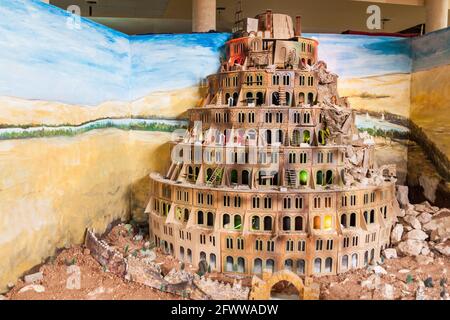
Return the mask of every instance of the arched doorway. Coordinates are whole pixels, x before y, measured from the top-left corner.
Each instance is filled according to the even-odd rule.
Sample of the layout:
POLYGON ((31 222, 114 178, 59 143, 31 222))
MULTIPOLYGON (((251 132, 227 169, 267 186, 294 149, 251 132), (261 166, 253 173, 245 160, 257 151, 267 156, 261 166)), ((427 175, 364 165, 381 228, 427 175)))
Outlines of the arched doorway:
POLYGON ((277 299, 287 298, 301 300, 315 300, 319 299, 320 289, 319 284, 313 283, 311 278, 306 279, 306 286, 303 281, 298 275, 293 272, 288 270, 284 270, 274 273, 265 273, 270 270, 265 270, 263 273, 263 279, 259 279, 252 287, 249 297, 250 300, 268 300, 272 298, 277 299), (283 289, 287 289, 287 297, 280 296, 276 293, 281 290, 283 295, 283 289), (293 292, 297 294, 297 297, 292 296, 293 292), (272 296, 272 291, 276 292, 274 296, 272 296))
POLYGON ((270 293, 270 300, 300 300, 300 293, 296 287, 290 282, 286 281, 280 281, 273 286, 270 293))

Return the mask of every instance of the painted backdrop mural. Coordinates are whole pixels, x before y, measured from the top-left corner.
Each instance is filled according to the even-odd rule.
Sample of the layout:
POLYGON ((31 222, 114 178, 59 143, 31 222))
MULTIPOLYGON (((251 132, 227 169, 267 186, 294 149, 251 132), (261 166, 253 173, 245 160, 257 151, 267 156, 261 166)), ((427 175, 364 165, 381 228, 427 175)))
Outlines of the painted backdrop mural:
MULTIPOLYGON (((130 37, 82 18, 80 30, 68 28, 66 12, 36 0, 0 0, 0 194, 0 291, 10 282, 54 252, 55 248, 82 241, 86 227, 92 227, 101 233, 112 220, 132 218, 144 221, 143 208, 147 201, 148 173, 154 170, 161 171, 167 162, 159 155, 167 155, 171 131, 184 125, 182 120, 187 109, 196 105, 201 100, 199 81, 217 70, 222 47, 229 34, 156 35, 130 37)), ((399 179, 406 181, 407 171, 406 160, 409 143, 408 129, 405 125, 410 109, 411 67, 415 63, 415 71, 419 71, 417 55, 413 58, 412 52, 418 44, 406 39, 332 35, 310 35, 320 40, 322 58, 329 62, 331 70, 340 74, 340 90, 361 113, 358 117, 359 127, 376 135, 381 145, 377 151, 379 163, 396 162, 399 166, 399 179)), ((413 80, 413 92, 419 92, 420 86, 413 80)), ((434 174, 432 161, 429 170, 434 174)), ((420 109, 413 107, 414 115, 420 109)))

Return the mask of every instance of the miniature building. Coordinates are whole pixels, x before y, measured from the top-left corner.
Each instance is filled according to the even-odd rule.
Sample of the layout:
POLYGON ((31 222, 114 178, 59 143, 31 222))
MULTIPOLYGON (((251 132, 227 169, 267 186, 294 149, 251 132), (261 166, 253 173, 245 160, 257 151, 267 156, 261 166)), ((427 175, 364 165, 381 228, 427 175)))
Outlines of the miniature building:
POLYGON ((219 73, 209 76, 207 95, 202 106, 190 110, 189 131, 172 146, 172 162, 166 175, 151 174, 151 198, 147 208, 152 236, 156 244, 180 260, 196 265, 205 260, 213 271, 251 275, 262 274, 263 270, 288 270, 302 276, 316 276, 338 274, 353 268, 360 268, 380 259, 380 251, 389 244, 390 229, 399 208, 395 195, 395 169, 391 167, 378 168, 374 160, 374 144, 371 137, 358 131, 355 125, 355 116, 345 98, 340 98, 337 93, 337 76, 327 71, 325 62, 317 61, 318 41, 301 37, 300 17, 296 19, 295 27, 290 17, 268 11, 253 19, 237 20, 234 37, 226 44, 226 57, 219 73))

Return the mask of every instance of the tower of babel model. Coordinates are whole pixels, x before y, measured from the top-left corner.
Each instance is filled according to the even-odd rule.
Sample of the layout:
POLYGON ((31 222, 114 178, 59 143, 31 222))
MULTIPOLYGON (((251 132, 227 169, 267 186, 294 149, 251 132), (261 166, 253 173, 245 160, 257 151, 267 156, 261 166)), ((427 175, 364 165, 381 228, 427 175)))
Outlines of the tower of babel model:
POLYGON ((380 251, 389 245, 390 228, 399 209, 395 194, 395 168, 391 166, 378 167, 374 160, 374 140, 366 134, 359 133, 355 125, 355 115, 345 98, 339 98, 337 91, 337 75, 328 72, 326 63, 317 60, 318 42, 301 36, 300 16, 296 18, 294 27, 292 18, 269 10, 253 19, 238 20, 233 37, 226 45, 226 56, 218 73, 208 77, 208 90, 202 105, 190 110, 188 133, 173 144, 171 167, 165 175, 151 174, 151 198, 147 208, 152 237, 157 245, 178 259, 197 266, 203 259, 212 271, 244 275, 261 274, 263 270, 277 271, 287 269, 300 275, 315 276, 338 274, 353 268, 360 268, 380 259, 380 251))

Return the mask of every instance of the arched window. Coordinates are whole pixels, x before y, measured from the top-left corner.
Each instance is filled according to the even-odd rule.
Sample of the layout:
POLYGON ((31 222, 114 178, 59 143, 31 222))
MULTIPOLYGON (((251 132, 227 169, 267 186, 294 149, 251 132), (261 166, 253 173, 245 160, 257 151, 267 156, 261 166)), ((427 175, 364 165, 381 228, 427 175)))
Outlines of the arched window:
POLYGON ((284 105, 289 106, 291 105, 291 97, 289 92, 286 92, 286 104, 284 105))
POLYGON ((189 214, 190 216, 189 211, 187 208, 184 210, 184 220, 186 223, 189 219, 189 214))
POLYGON ((357 268, 358 266, 358 256, 356 253, 352 255, 352 268, 357 268))
POLYGON ((333 184, 333 172, 330 170, 329 169, 326 173, 326 184, 329 185, 333 184))
POLYGON ((192 253, 191 249, 187 249, 187 255, 189 264, 190 263, 192 263, 192 253))
POLYGON ((312 105, 314 102, 314 94, 312 93, 308 93, 308 104, 312 105))
POLYGON ((200 261, 205 261, 206 262, 207 261, 206 257, 206 253, 202 251, 201 253, 200 251, 200 261))
POLYGON ((248 105, 254 102, 254 100, 253 93, 251 92, 247 92, 246 96, 246 100, 248 105))
POLYGON ((299 104, 303 104, 305 101, 305 93, 301 92, 299 95, 299 104))
POLYGON ((264 231, 271 231, 272 229, 272 217, 268 216, 267 215, 264 219, 264 231))
POLYGON ((332 258, 327 258, 325 261, 325 272, 329 272, 328 273, 332 272, 332 258))
POLYGON ((295 231, 302 231, 303 229, 303 218, 299 216, 295 218, 295 231))
POLYGON ((277 92, 273 92, 272 95, 272 105, 279 106, 280 104, 279 93, 277 92))
POLYGON ((257 106, 260 106, 264 104, 264 94, 261 92, 257 92, 256 97, 256 102, 257 106))
POLYGON ((370 223, 375 223, 375 211, 373 210, 371 210, 370 215, 370 223))
POLYGON ((316 258, 314 261, 314 271, 316 274, 321 273, 322 261, 320 258, 316 258))
POLYGON ((236 170, 232 170, 231 173, 231 183, 236 184, 238 184, 238 171, 236 170))
POLYGON ((324 218, 324 230, 328 231, 332 229, 333 225, 332 224, 332 216, 330 215, 325 215, 324 218))
POLYGON ((341 266, 343 271, 348 269, 348 256, 346 255, 345 254, 342 258, 342 266, 341 266))
POLYGON ((301 137, 300 130, 294 130, 292 134, 292 145, 295 146, 300 146, 301 141, 301 137))
POLYGON ((307 171, 303 170, 302 170, 299 175, 300 184, 303 186, 307 186, 308 184, 308 175, 307 171))
POLYGON ((202 211, 198 211, 197 216, 197 222, 199 225, 203 225, 204 223, 204 213, 202 211))
POLYGON ((262 272, 262 260, 260 258, 256 258, 254 261, 253 272, 256 274, 261 274, 262 272))
POLYGON ((214 214, 212 212, 208 212, 207 215, 207 226, 209 227, 213 227, 214 225, 214 214))
POLYGON ((364 211, 363 216, 364 214, 364 219, 366 223, 370 223, 369 222, 368 212, 366 211, 364 211))
POLYGON ((206 179, 208 182, 211 178, 213 174, 213 170, 212 168, 208 168, 207 171, 207 175, 206 179))
POLYGON ((367 266, 369 262, 369 253, 367 250, 364 255, 364 265, 367 266))
POLYGON ((320 169, 318 172, 317 170, 316 177, 316 184, 319 185, 324 185, 323 173, 320 169))
POLYGON ((374 261, 375 257, 375 251, 373 248, 371 251, 370 258, 370 262, 374 261))
POLYGON ((181 246, 180 249, 180 260, 183 261, 184 260, 184 256, 185 252, 184 251, 184 247, 181 246))
POLYGON ((249 185, 250 179, 250 175, 249 171, 245 170, 242 173, 242 185, 249 185))
POLYGON ((345 228, 347 227, 347 216, 346 214, 342 214, 341 216, 340 223, 341 221, 341 226, 345 228))
POLYGON ((305 143, 309 144, 310 142, 310 132, 309 130, 305 130, 303 133, 303 143, 305 143))
POLYGON ((315 216, 313 222, 314 229, 318 230, 321 229, 321 220, 320 216, 315 216))
POLYGON ((242 228, 242 217, 239 215, 235 215, 234 218, 234 229, 237 230, 241 230, 242 228))
POLYGON ((252 219, 252 229, 256 231, 259 231, 260 229, 260 220, 259 216, 253 216, 252 219))
POLYGON ((230 215, 228 214, 224 214, 222 220, 223 218, 223 228, 227 229, 228 227, 229 229, 230 223, 230 215))
POLYGON ((271 130, 267 130, 265 131, 266 135, 266 143, 267 145, 271 145, 272 143, 272 134, 271 130))
POLYGON ((356 213, 351 213, 350 218, 350 227, 356 227, 356 213))
POLYGON ((229 256, 226 259, 226 270, 224 271, 229 272, 233 272, 233 269, 234 261, 233 257, 229 256))
POLYGON ((283 217, 283 230, 285 231, 289 231, 291 228, 291 218, 289 217, 283 217))
POLYGON ((233 106, 236 106, 238 102, 238 93, 235 92, 233 95, 233 106))
POLYGON ((275 265, 274 260, 270 259, 269 259, 267 260, 266 261, 266 269, 268 269, 272 271, 272 274, 275 270, 274 269, 275 265))
POLYGON ((216 267, 216 255, 212 253, 210 255, 210 265, 211 269, 215 269, 216 267))
POLYGON ((299 260, 297 260, 297 273, 301 275, 305 274, 305 260, 301 259, 299 260))
POLYGON ((292 259, 289 259, 285 260, 285 269, 291 271, 292 271, 293 267, 293 261, 292 259))
POLYGON ((237 272, 241 273, 245 273, 245 262, 244 258, 240 257, 237 259, 238 267, 237 272))
POLYGON ((226 93, 225 98, 226 104, 230 106, 232 102, 230 99, 230 97, 231 97, 229 93, 226 93))

